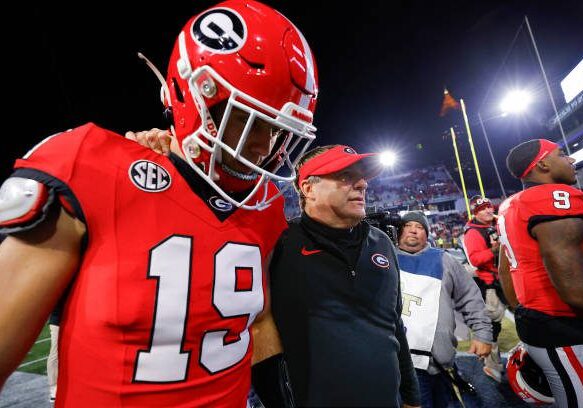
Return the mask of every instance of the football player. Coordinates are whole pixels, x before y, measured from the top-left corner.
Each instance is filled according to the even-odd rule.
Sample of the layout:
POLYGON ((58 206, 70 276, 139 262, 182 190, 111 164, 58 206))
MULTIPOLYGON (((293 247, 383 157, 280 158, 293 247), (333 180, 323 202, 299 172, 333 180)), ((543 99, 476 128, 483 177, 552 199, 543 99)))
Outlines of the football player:
POLYGON ((500 238, 506 259, 501 264, 500 273, 506 289, 514 288, 519 304, 515 310, 517 332, 528 354, 542 369, 549 383, 558 407, 583 407, 583 192, 571 186, 576 182, 574 160, 565 154, 556 143, 543 139, 534 139, 514 147, 507 156, 507 166, 511 173, 523 182, 524 190, 508 198, 500 205, 498 224, 500 238), (512 286, 508 285, 508 275, 511 275, 512 286))
MULTIPOLYGON (((58 386, 56 406, 245 407, 250 386, 253 343, 250 326, 267 304, 264 271, 268 256, 286 223, 283 212, 283 199, 273 181, 292 181, 297 159, 315 137, 312 119, 318 92, 316 66, 309 47, 300 31, 284 16, 257 1, 228 0, 192 17, 180 32, 171 55, 166 79, 152 66, 162 83, 162 95, 172 134, 171 155, 161 155, 91 123, 47 138, 16 162, 14 174, 3 183, 0 195, 0 228, 10 235, 0 246, 0 385, 4 382, 30 348, 60 296, 67 293, 60 325, 58 386)), ((277 352, 277 345, 254 356, 255 361, 277 352)))

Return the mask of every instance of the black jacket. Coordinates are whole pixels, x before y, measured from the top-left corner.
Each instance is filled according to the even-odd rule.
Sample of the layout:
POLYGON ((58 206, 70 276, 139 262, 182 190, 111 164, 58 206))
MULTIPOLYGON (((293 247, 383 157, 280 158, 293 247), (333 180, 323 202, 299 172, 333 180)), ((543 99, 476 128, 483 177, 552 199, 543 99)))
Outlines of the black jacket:
POLYGON ((398 267, 393 244, 385 233, 363 222, 351 230, 340 230, 327 227, 312 220, 304 214, 301 220, 295 220, 281 237, 275 250, 270 269, 271 275, 272 312, 282 339, 296 401, 301 406, 397 406, 400 383, 404 401, 415 406, 419 404, 418 384, 413 367, 401 318, 401 298, 398 267))

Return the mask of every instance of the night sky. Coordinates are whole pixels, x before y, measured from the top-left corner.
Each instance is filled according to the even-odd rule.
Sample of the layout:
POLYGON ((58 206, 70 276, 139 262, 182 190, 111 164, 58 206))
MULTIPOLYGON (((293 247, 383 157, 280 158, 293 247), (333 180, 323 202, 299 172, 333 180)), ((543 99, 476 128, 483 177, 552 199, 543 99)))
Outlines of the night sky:
MULTIPOLYGON (((494 118, 485 123, 504 181, 515 187, 503 164, 508 148, 526 139, 545 136, 542 124, 553 113, 527 32, 524 28, 512 42, 527 14, 550 81, 556 84, 583 58, 583 2, 579 0, 553 1, 361 1, 348 5, 344 2, 295 0, 291 1, 265 1, 289 17, 304 34, 311 46, 317 61, 320 80, 320 93, 315 123, 318 128, 317 144, 342 143, 351 145, 360 151, 375 151, 390 147, 400 151, 401 161, 394 172, 440 162, 454 169, 451 141, 442 137, 454 117, 463 129, 461 113, 453 112, 446 120, 438 117, 444 85, 458 99, 463 97, 468 108, 475 143, 486 186, 497 187, 482 133, 475 117, 479 109, 485 119, 496 115, 495 106, 504 90, 513 86, 528 86, 536 91, 536 100, 530 115, 522 118, 494 118)), ((167 1, 151 4, 119 2, 78 2, 68 6, 52 2, 36 5, 25 2, 14 3, 17 11, 4 14, 3 45, 4 120, 8 130, 4 137, 0 168, 2 179, 9 175, 13 160, 46 136, 90 121, 119 132, 164 126, 157 79, 135 54, 140 50, 165 72, 168 58, 177 34, 189 17, 215 2, 205 1, 167 1)), ((466 181, 472 186, 477 185, 471 173, 466 181)), ((561 106, 562 93, 554 95, 561 106)), ((465 161, 471 158, 462 151, 465 161)))

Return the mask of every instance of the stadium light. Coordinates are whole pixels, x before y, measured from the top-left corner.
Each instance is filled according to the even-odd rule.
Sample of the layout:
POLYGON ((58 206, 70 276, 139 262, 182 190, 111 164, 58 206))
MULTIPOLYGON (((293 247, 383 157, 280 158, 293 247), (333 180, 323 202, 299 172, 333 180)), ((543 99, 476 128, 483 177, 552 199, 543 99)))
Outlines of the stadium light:
POLYGON ((391 167, 396 163, 397 159, 397 155, 392 151, 385 151, 380 154, 380 155, 379 159, 382 165, 386 167, 391 167))
POLYGON ((522 90, 513 90, 508 93, 504 98, 500 104, 500 108, 504 115, 511 113, 514 114, 518 114, 526 111, 532 100, 532 95, 528 91, 522 90))

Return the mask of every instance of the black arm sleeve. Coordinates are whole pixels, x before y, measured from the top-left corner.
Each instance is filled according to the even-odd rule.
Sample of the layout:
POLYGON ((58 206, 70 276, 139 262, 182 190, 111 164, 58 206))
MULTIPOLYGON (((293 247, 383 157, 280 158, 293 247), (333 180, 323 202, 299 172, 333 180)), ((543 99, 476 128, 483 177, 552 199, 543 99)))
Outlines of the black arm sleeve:
POLYGON ((262 361, 252 366, 252 384, 255 392, 261 401, 265 408, 295 408, 294 400, 286 364, 283 354, 277 354, 262 361))

